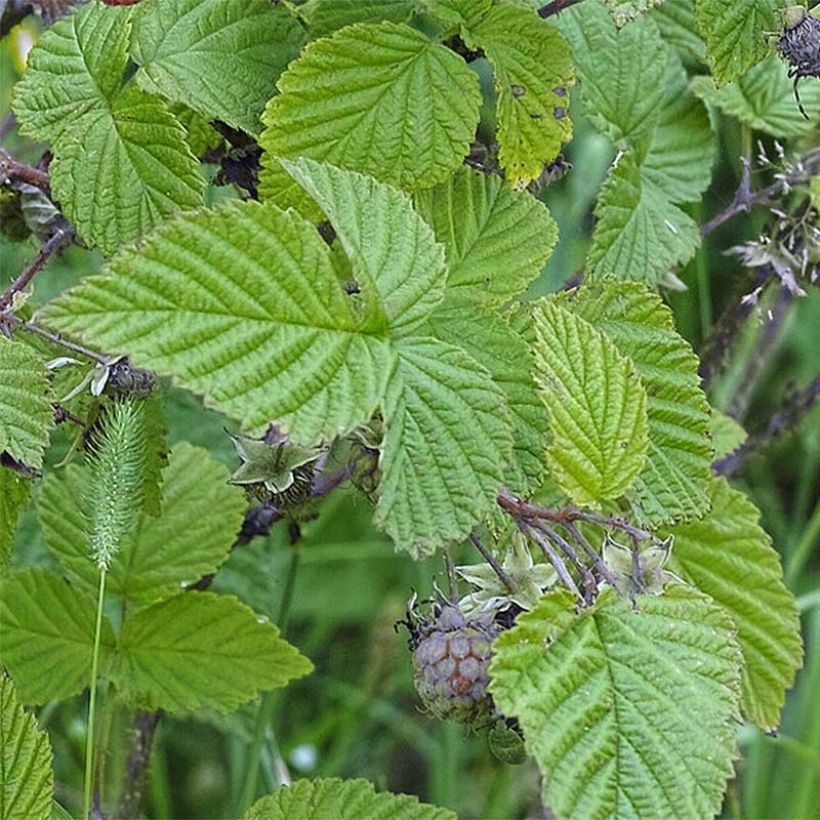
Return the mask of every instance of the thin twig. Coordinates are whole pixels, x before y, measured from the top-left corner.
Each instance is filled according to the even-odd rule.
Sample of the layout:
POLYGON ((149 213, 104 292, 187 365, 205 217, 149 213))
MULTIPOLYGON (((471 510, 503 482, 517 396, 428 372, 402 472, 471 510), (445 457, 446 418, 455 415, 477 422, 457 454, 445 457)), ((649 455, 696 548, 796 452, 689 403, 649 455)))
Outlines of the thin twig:
POLYGON ((600 555, 572 522, 565 522, 562 526, 567 530, 575 541, 580 544, 584 551, 593 563, 598 572, 601 577, 609 586, 614 588, 616 579, 614 574, 607 567, 600 555))
POLYGON ((566 540, 543 520, 540 520, 532 523, 533 528, 538 529, 562 550, 581 576, 584 589, 584 601, 588 605, 593 601, 597 590, 597 584, 589 569, 581 562, 576 552, 566 540))
POLYGON ((556 14, 568 8, 581 2, 583 0, 553 0, 550 2, 538 9, 538 13, 541 18, 547 18, 556 14))
POLYGON ((4 183, 7 179, 12 178, 36 187, 47 193, 50 193, 50 178, 48 173, 29 165, 17 161, 6 151, 0 147, 0 184, 4 183))
POLYGON ((586 603, 584 597, 579 590, 562 559, 552 547, 549 540, 537 529, 531 525, 519 520, 518 525, 521 530, 536 542, 555 569, 559 578, 564 584, 581 602, 586 603))
POLYGON ((3 322, 9 322, 12 327, 17 327, 25 331, 39 336, 48 340, 54 344, 84 356, 100 364, 105 365, 109 364, 110 358, 104 355, 64 338, 60 334, 48 330, 30 321, 23 321, 13 316, 3 317, 3 322))
POLYGON ((475 533, 471 533, 469 537, 472 543, 493 570, 509 592, 514 592, 514 586, 510 578, 489 550, 485 548, 478 537, 475 533))
POLYGON ((74 235, 73 230, 58 227, 55 232, 41 247, 36 256, 0 297, 0 314, 12 304, 15 295, 23 291, 43 268, 48 260, 61 249, 64 244, 72 239, 74 235))

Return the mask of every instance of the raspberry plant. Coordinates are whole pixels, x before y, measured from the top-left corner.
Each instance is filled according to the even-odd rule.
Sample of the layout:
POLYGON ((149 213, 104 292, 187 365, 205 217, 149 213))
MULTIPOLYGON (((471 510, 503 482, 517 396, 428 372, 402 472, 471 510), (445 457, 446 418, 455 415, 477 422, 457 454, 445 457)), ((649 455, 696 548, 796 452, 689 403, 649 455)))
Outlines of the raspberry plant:
MULTIPOLYGON (((51 750, 31 713, 22 708, 90 696, 82 816, 138 817, 153 733, 171 715, 229 715, 261 698, 256 720, 263 733, 270 720, 270 692, 311 673, 314 664, 287 638, 289 592, 275 623, 235 595, 213 590, 232 550, 287 523, 294 544, 341 484, 353 483, 377 526, 410 561, 443 555, 446 589, 408 613, 415 679, 431 720, 455 717, 486 734, 503 765, 531 758, 540 773, 543 803, 558 817, 710 817, 719 812, 736 763, 741 719, 774 733, 803 654, 797 608, 754 504, 726 478, 755 442, 706 396, 744 321, 780 301, 816 298, 820 96, 811 11, 772 0, 335 0, 160 0, 44 2, 3 6, 4 34, 33 7, 42 20, 4 124, 35 164, 1 155, 3 228, 16 243, 35 236, 43 245, 0 296, 0 647, 1 817, 44 817, 67 810, 54 800, 51 750), (771 207, 760 239, 733 249, 752 272, 752 287, 706 341, 702 363, 677 328, 671 307, 684 265, 704 259, 702 244, 724 223, 757 204, 771 207), (224 415, 233 468, 186 440, 167 445, 169 395, 182 389, 224 415), (594 219, 580 274, 568 267, 550 202, 576 178, 594 219), (719 136, 736 120, 741 123, 741 184, 729 206, 702 225, 700 201, 712 182, 719 136), (47 262, 71 245, 88 252, 80 281, 52 298, 27 301, 47 262), (598 194, 584 194, 587 167, 570 168, 575 134, 610 153, 598 194), (113 756, 112 714, 131 714, 136 739, 129 755, 113 756), (36 519, 47 555, 32 558, 16 523, 36 519), (476 547, 482 562, 453 566, 462 544, 476 547), (772 182, 753 190, 752 166, 772 182)), ((256 733, 252 769, 234 809, 248 817, 452 817, 450 810, 376 790, 366 780, 307 779, 255 801, 262 734, 256 733)), ((778 424, 795 423, 817 398, 816 379, 778 424)), ((58 792, 59 801, 79 816, 82 801, 58 792)))

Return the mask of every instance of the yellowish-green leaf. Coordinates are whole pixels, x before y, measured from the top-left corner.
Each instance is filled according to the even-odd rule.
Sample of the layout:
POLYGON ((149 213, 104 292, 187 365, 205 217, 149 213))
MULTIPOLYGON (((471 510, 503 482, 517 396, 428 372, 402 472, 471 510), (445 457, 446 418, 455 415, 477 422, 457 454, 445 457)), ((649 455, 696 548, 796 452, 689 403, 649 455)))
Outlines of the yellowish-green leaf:
POLYGON ((712 407, 710 419, 710 430, 715 450, 715 459, 720 459, 730 454, 744 443, 747 438, 747 434, 743 427, 733 418, 712 407))
POLYGON ((31 482, 24 479, 13 470, 0 467, 0 576, 7 565, 10 557, 19 514, 29 497, 31 482))
POLYGON ((408 20, 417 6, 417 0, 309 0, 298 7, 299 15, 307 22, 309 35, 313 39, 326 36, 343 27, 357 23, 367 23, 383 21, 402 23, 408 20))

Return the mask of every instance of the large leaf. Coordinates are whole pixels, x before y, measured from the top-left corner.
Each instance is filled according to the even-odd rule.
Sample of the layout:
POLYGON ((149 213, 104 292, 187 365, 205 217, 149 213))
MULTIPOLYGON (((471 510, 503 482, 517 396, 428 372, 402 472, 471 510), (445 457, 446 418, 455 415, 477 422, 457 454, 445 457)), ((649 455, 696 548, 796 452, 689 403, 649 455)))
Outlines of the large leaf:
POLYGON ((0 333, 0 452, 5 451, 13 458, 35 468, 41 468, 53 420, 46 369, 40 356, 27 346, 7 339, 0 333))
POLYGON ((511 438, 505 397, 485 369, 459 348, 430 338, 409 338, 397 345, 399 364, 391 379, 383 407, 387 430, 381 460, 382 479, 375 521, 391 535, 398 546, 418 556, 427 555, 443 543, 463 539, 493 506, 511 456, 511 438))
POLYGON ((571 138, 572 128, 569 116, 569 87, 575 80, 569 47, 560 32, 539 18, 535 10, 520 6, 503 4, 492 7, 469 32, 468 43, 482 48, 493 66, 497 103, 499 158, 507 179, 514 184, 525 184, 540 176, 545 166, 557 156, 563 143, 571 138))
POLYGON ((584 287, 564 302, 613 341, 619 350, 634 363, 648 396, 647 409, 649 436, 646 464, 630 492, 641 520, 650 525, 669 523, 677 519, 698 517, 708 509, 713 451, 710 439, 710 408, 700 385, 697 359, 687 342, 675 331, 672 313, 655 292, 640 284, 608 281, 584 287))
POLYGON ((53 790, 52 753, 47 734, 39 728, 35 716, 25 711, 18 701, 12 681, 0 670, 0 818, 6 820, 49 817, 53 790))
POLYGON ((463 161, 478 122, 480 97, 477 77, 458 55, 407 25, 387 22, 346 27, 330 37, 309 44, 277 82, 281 93, 272 98, 262 118, 266 126, 260 142, 265 151, 259 192, 280 204, 304 206, 304 194, 284 172, 277 159, 304 156, 366 173, 404 188, 426 188, 440 182, 463 161))
POLYGON ((587 262, 594 273, 600 275, 609 273, 623 279, 633 279, 655 285, 673 267, 684 264, 695 254, 700 241, 698 226, 687 214, 669 200, 664 191, 650 179, 643 176, 639 158, 634 150, 622 155, 612 169, 603 187, 595 209, 598 220, 594 230, 587 262))
MULTIPOLYGON (((3 593, 0 597, 0 657, 14 678, 21 700, 26 703, 44 703, 50 700, 61 700, 81 692, 89 681, 96 611, 96 603, 90 595, 69 585, 54 573, 40 569, 29 569, 4 576, 3 593)), ((108 620, 103 620, 103 645, 112 646, 114 639, 108 620)))
POLYGON ((699 29, 707 45, 707 54, 713 75, 721 85, 735 80, 769 53, 768 38, 781 30, 782 23, 779 12, 783 5, 781 0, 696 0, 696 18, 699 29))
POLYGON ((445 245, 449 270, 447 285, 447 300, 451 303, 473 302, 491 306, 498 305, 522 293, 540 273, 557 240, 557 227, 545 206, 527 193, 514 191, 504 185, 498 177, 464 169, 442 184, 416 196, 416 208, 433 228, 436 238, 445 245))
POLYGON ((202 709, 229 712, 265 691, 284 686, 291 680, 309 673, 313 664, 280 636, 277 627, 261 618, 235 598, 211 593, 183 593, 141 611, 125 621, 120 637, 118 659, 112 676, 129 700, 142 708, 184 712, 202 709))
MULTIPOLYGON (((242 522, 245 503, 241 490, 228 484, 230 472, 203 450, 184 442, 175 447, 162 477, 162 512, 160 517, 144 514, 133 535, 110 563, 106 586, 107 592, 122 596, 129 606, 142 606, 178 593, 182 585, 195 582, 202 576, 214 572, 227 557, 242 522)), ((48 476, 37 498, 39 518, 46 544, 70 575, 88 588, 97 587, 97 571, 90 559, 88 528, 80 503, 88 477, 87 470, 71 466, 62 478, 53 473, 48 476)))
POLYGON ((364 321, 338 282, 327 249, 313 226, 296 214, 245 201, 184 217, 163 226, 136 249, 123 251, 112 262, 106 274, 90 278, 48 307, 47 314, 53 325, 85 337, 106 350, 127 351, 134 362, 162 374, 175 375, 185 387, 204 394, 211 405, 259 430, 273 420, 285 423, 294 436, 308 443, 340 434, 369 419, 375 409, 392 366, 392 354, 372 320, 364 321))
POLYGON ((548 451, 548 463, 558 483, 575 503, 596 505, 603 500, 619 497, 629 490, 644 468, 648 444, 647 425, 647 396, 633 365, 608 337, 568 310, 550 301, 542 301, 534 310, 536 379, 550 415, 551 439, 548 451))
POLYGON ((557 16, 557 24, 570 42, 575 63, 581 79, 581 92, 587 114, 597 126, 615 140, 635 137, 651 129, 663 104, 668 51, 652 19, 643 17, 618 30, 607 9, 600 0, 588 0, 581 7, 568 9, 557 16))
POLYGON ((737 638, 744 656, 743 679, 743 708, 748 717, 763 728, 772 729, 778 726, 786 692, 791 686, 802 661, 802 648, 799 619, 794 598, 784 585, 779 555, 773 548, 769 537, 758 524, 759 512, 744 494, 734 489, 723 479, 715 479, 711 494, 712 513, 704 519, 675 528, 672 568, 710 596, 728 612, 737 628, 737 638))
POLYGON ((337 820, 364 820, 368 818, 382 818, 392 820, 456 820, 456 815, 448 810, 419 802, 415 796, 376 792, 372 784, 363 779, 343 780, 336 778, 327 778, 318 780, 299 780, 286 787, 281 787, 255 803, 245 814, 243 820, 337 820))
POLYGON ((196 159, 188 145, 184 129, 163 101, 142 92, 130 82, 120 91, 120 84, 127 65, 127 42, 130 31, 130 10, 89 3, 48 29, 33 50, 26 73, 15 96, 15 109, 24 133, 53 141, 54 158, 50 166, 53 192, 67 216, 85 239, 110 253, 181 208, 191 208, 201 204, 205 182, 196 159))
POLYGON ((732 775, 742 661, 729 615, 702 595, 683 586, 674 586, 663 595, 639 597, 636 607, 610 590, 603 593, 594 606, 574 614, 572 597, 563 591, 547 595, 535 610, 525 614, 495 642, 490 672, 492 697, 505 715, 519 719, 527 747, 544 775, 544 800, 559 817, 647 817, 711 817, 720 811, 727 778, 732 775))
POLYGON ((436 312, 427 326, 437 339, 462 348, 474 359, 488 370, 496 384, 503 390, 512 414, 513 434, 513 462, 505 477, 505 486, 514 492, 523 495, 528 495, 540 485, 545 469, 549 424, 548 411, 537 391, 533 377, 534 361, 527 342, 498 314, 472 311, 457 308, 449 312, 436 312))
POLYGON ((356 23, 378 22, 385 20, 397 23, 406 22, 417 6, 417 0, 309 0, 298 7, 299 14, 307 23, 311 38, 324 37, 343 27, 356 23))
POLYGON ((267 0, 244 0, 240 3, 221 0, 143 0, 135 14, 131 50, 132 57, 141 68, 136 79, 147 92, 158 92, 203 114, 256 135, 260 129, 260 116, 267 101, 275 93, 275 81, 290 60, 297 56, 303 37, 303 30, 284 6, 273 5, 267 0))
POLYGON ((655 22, 664 40, 674 47, 680 56, 689 62, 705 63, 706 55, 706 46, 698 33, 695 18, 695 10, 692 0, 666 0, 652 12, 652 18, 655 22))
POLYGON ((29 497, 31 482, 26 480, 10 469, 0 467, 0 579, 4 569, 8 563, 10 557, 19 514, 29 497))
POLYGON ((794 81, 788 77, 788 66, 776 54, 756 65, 734 82, 719 89, 710 77, 697 77, 691 82, 695 93, 708 103, 716 106, 728 115, 736 117, 750 128, 763 131, 776 137, 794 137, 811 133, 820 119, 820 84, 810 79, 802 83, 799 89, 800 99, 808 115, 808 120, 801 114, 794 93, 794 81))

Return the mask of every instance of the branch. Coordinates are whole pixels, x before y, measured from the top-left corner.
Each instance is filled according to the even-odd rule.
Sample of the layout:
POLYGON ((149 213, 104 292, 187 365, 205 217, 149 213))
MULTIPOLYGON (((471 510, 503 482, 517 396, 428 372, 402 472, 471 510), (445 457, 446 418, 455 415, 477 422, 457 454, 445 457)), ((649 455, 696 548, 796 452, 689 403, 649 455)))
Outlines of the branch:
POLYGON ((36 187, 47 193, 50 193, 50 177, 47 173, 34 167, 17 161, 6 151, 0 147, 0 184, 5 183, 8 179, 12 178, 36 187))
POLYGON ((153 712, 137 711, 134 722, 132 746, 126 760, 126 770, 123 788, 116 815, 119 820, 130 820, 139 816, 139 812, 146 770, 149 759, 152 742, 161 715, 159 711, 153 712))
POLYGON ((60 334, 48 330, 30 321, 24 321, 12 315, 0 316, 0 332, 4 323, 8 325, 13 329, 17 328, 39 336, 58 346, 86 357, 102 365, 109 365, 110 357, 63 338, 60 334))
POLYGON ((806 183, 820 168, 820 148, 814 148, 798 161, 795 170, 789 174, 780 175, 775 183, 759 191, 752 191, 749 184, 749 170, 748 161, 744 159, 744 170, 740 185, 730 205, 701 227, 701 236, 705 238, 720 226, 740 213, 749 211, 752 206, 767 203, 787 193, 793 186, 806 183))
POLYGON ((74 237, 74 231, 70 228, 57 227, 54 234, 43 244, 34 259, 0 297, 0 314, 11 306, 15 295, 25 289, 33 279, 35 275, 41 271, 49 259, 74 237))
POLYGON ((581 2, 583 0, 553 0, 537 10, 540 17, 545 19, 581 2))

